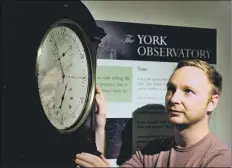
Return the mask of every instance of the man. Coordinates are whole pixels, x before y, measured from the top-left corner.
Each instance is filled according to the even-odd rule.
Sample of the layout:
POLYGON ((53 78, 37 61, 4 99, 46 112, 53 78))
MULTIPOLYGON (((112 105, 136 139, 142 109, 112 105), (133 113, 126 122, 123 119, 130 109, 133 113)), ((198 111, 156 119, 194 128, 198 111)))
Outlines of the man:
MULTIPOLYGON (((231 167, 231 151, 216 138, 209 130, 209 121, 212 111, 216 108, 222 88, 222 77, 212 66, 205 62, 200 60, 187 60, 179 62, 175 70, 171 76, 167 84, 167 89, 165 101, 165 111, 169 121, 174 125, 174 133, 173 137, 167 138, 160 138, 150 141, 143 149, 136 152, 129 160, 124 163, 121 167, 231 167)), ((104 156, 99 157, 84 153, 83 153, 76 156, 76 164, 82 167, 111 167, 104 156)), ((97 101, 99 108, 99 115, 103 115, 102 120, 105 124, 105 111, 101 111, 101 109, 107 110, 105 108, 104 96, 100 90, 100 92, 97 101)), ((104 128, 99 128, 99 132, 103 132, 104 128)))

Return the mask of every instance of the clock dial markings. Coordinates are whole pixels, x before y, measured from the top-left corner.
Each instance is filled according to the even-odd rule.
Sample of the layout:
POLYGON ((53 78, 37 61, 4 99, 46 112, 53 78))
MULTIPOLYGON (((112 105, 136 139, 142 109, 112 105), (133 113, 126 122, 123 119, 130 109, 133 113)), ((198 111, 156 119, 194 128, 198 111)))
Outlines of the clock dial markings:
POLYGON ((48 77, 46 82, 52 81, 53 85, 50 86, 50 91, 45 92, 46 87, 42 87, 43 79, 47 74, 38 74, 38 78, 40 78, 40 84, 39 90, 42 104, 46 115, 50 122, 58 129, 64 129, 70 127, 78 118, 82 112, 85 105, 88 84, 88 65, 84 49, 82 43, 77 35, 68 28, 59 26, 54 28, 48 33, 47 40, 45 39, 44 47, 42 49, 41 56, 43 60, 43 67, 45 67, 45 71, 48 71, 55 66, 60 76, 59 80, 55 79, 55 76, 51 76, 48 81, 48 77))

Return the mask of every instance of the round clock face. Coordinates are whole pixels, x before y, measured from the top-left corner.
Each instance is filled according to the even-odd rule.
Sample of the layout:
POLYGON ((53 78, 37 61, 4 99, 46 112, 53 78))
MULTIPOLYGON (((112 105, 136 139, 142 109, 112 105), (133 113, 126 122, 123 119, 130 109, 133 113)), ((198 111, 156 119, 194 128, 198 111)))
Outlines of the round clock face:
POLYGON ((40 46, 38 51, 37 62, 37 67, 38 85, 41 103, 43 107, 45 113, 47 117, 51 123, 56 129, 61 130, 69 129, 71 127, 79 120, 85 107, 89 92, 90 74, 87 58, 88 56, 82 40, 77 34, 77 33, 67 26, 64 26, 64 24, 57 24, 48 30, 40 46))

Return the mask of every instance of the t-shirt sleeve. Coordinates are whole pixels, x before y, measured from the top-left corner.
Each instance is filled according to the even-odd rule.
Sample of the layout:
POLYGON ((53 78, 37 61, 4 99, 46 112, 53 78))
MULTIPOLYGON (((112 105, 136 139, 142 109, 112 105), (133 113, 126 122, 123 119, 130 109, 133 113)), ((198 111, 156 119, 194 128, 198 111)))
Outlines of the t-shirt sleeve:
POLYGON ((132 155, 130 159, 120 166, 121 167, 154 167, 155 163, 156 163, 158 158, 158 154, 162 151, 166 151, 169 150, 172 145, 173 139, 173 137, 160 137, 162 138, 157 138, 148 142, 141 150, 136 151, 136 153, 132 155))
POLYGON ((231 150, 223 150, 219 152, 218 153, 213 155, 213 156, 208 162, 205 167, 231 167, 231 150))
POLYGON ((141 152, 142 151, 136 151, 136 153, 131 156, 132 157, 120 166, 121 167, 143 167, 143 156, 141 152))
POLYGON ((156 139, 152 140, 147 143, 141 150, 136 151, 136 153, 131 156, 131 158, 122 165, 119 167, 154 167, 154 163, 156 162, 157 157, 156 153, 158 153, 164 148, 162 147, 166 147, 166 145, 160 145, 165 142, 163 138, 158 138, 156 139))
POLYGON ((136 153, 132 155, 130 159, 125 162, 125 163, 120 166, 121 167, 143 167, 148 164, 144 163, 145 161, 145 157, 146 157, 145 155, 152 151, 152 150, 154 147, 156 143, 156 140, 152 140, 148 142, 145 146, 145 147, 137 151, 136 152, 136 153))

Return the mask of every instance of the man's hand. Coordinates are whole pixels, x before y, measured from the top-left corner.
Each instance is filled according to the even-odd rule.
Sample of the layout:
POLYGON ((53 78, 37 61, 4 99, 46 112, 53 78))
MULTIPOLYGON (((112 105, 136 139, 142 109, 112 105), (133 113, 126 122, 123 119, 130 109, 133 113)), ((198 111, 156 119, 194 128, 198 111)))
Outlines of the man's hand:
POLYGON ((76 167, 107 167, 109 168, 110 166, 109 162, 102 154, 99 158, 98 156, 87 153, 80 153, 82 154, 78 154, 77 153, 75 162, 78 166, 76 167))
POLYGON ((102 89, 98 86, 96 86, 96 131, 103 131, 105 130, 106 120, 106 103, 103 93, 102 89))

